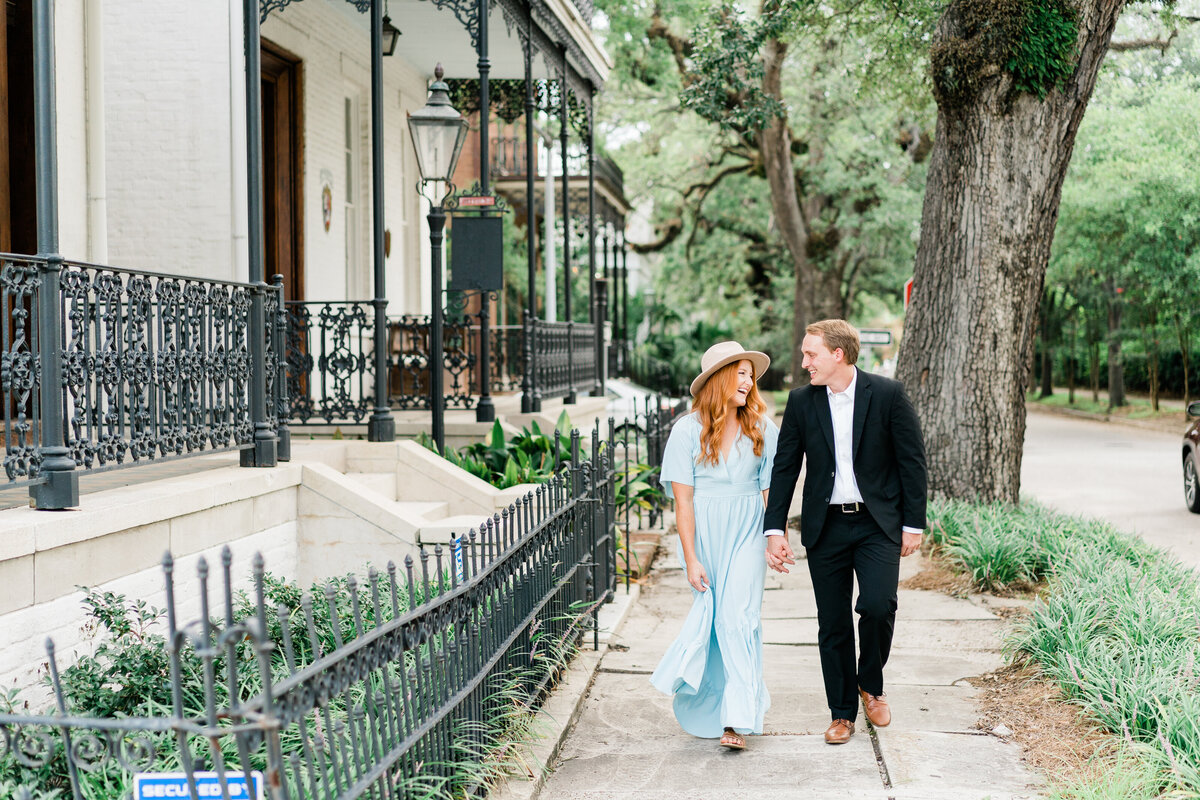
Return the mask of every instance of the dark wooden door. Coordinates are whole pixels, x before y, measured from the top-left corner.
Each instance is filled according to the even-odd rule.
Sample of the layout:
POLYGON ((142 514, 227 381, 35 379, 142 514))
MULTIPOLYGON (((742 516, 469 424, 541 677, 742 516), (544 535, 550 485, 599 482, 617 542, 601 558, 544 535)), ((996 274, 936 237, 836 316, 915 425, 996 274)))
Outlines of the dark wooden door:
POLYGON ((4 23, 0 27, 0 251, 29 254, 37 253, 37 229, 34 157, 32 14, 32 0, 4 0, 4 23))
POLYGON ((301 59, 264 40, 261 55, 263 131, 265 269, 268 279, 275 274, 283 274, 287 301, 304 300, 303 209, 303 167, 301 59))

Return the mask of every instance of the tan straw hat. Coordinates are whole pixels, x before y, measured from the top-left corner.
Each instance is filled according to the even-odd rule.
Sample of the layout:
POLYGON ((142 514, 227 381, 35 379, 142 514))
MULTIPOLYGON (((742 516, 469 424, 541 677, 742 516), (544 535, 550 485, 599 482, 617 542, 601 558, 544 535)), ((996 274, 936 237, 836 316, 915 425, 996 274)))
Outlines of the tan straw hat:
POLYGON ((770 358, 763 352, 746 350, 736 342, 729 341, 716 343, 703 354, 701 361, 702 372, 691 382, 690 391, 694 398, 710 377, 724 366, 743 360, 750 360, 753 366, 755 381, 759 379, 770 365, 770 358))

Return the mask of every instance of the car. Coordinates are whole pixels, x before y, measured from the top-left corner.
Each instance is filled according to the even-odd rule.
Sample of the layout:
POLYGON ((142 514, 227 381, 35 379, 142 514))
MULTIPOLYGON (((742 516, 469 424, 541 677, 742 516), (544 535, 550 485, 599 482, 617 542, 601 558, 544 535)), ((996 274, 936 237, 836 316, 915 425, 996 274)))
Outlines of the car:
POLYGON ((1191 421, 1184 435, 1182 445, 1182 462, 1185 504, 1192 513, 1200 513, 1200 402, 1193 402, 1188 405, 1187 414, 1191 421))

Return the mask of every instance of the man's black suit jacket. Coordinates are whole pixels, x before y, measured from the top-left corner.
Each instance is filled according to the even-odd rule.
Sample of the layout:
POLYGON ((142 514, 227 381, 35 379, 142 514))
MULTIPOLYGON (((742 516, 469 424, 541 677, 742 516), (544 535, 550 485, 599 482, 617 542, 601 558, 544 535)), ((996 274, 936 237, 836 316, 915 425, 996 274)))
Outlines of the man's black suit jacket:
MULTIPOLYGON (((924 446, 917 416, 899 381, 858 371, 854 405, 853 428, 853 461, 856 480, 868 512, 888 537, 900 543, 903 527, 925 529, 927 484, 924 446)), ((804 458, 808 455, 808 466, 804 483, 801 519, 801 544, 811 548, 817 541, 825 523, 834 482, 836 464, 832 420, 826 387, 809 385, 790 392, 780 430, 763 529, 786 529, 787 515, 804 458)))

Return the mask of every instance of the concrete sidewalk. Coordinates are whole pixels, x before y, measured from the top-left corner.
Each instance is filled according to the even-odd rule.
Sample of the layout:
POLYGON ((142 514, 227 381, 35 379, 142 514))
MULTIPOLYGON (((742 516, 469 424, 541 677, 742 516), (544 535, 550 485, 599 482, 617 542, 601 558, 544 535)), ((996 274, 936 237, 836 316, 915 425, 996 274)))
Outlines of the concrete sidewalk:
MULTIPOLYGON (((1028 798, 1037 796, 1040 780, 1021 761, 1020 747, 975 729, 974 689, 963 680, 1002 666, 999 646, 1002 621, 987 608, 988 599, 957 600, 938 593, 902 590, 893 652, 885 674, 895 720, 889 728, 871 732, 861 714, 851 743, 836 747, 825 745, 822 735, 828 721, 816 644, 815 605, 805 563, 801 560, 788 576, 769 573, 764 604, 765 670, 772 701, 763 737, 750 737, 746 752, 731 752, 682 732, 672 715, 671 699, 652 689, 647 679, 680 627, 691 602, 690 589, 673 556, 661 559, 599 658, 590 691, 577 690, 576 720, 548 765, 552 771, 538 788, 509 785, 494 797, 538 797, 550 800, 715 800, 769 796, 774 800, 794 798, 951 800, 1028 798)), ((903 561, 902 578, 921 569, 916 557, 903 561)))

